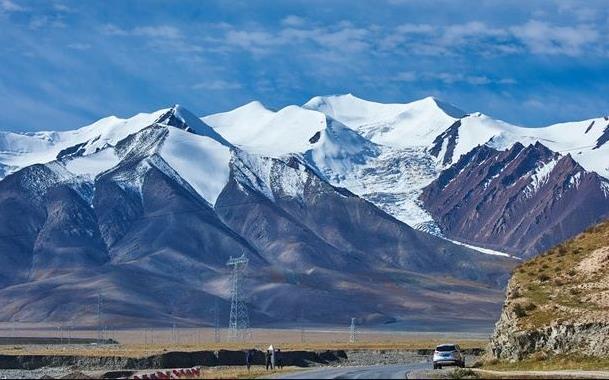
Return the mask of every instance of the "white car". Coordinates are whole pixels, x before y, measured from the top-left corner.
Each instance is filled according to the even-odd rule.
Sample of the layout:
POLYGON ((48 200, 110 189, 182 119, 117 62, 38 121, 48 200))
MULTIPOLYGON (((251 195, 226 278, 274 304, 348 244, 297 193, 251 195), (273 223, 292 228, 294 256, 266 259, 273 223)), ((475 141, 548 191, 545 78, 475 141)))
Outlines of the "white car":
POLYGON ((454 344, 443 344, 437 346, 434 352, 433 357, 433 369, 440 369, 444 366, 458 366, 464 369, 465 365, 465 361, 463 356, 458 345, 454 344))

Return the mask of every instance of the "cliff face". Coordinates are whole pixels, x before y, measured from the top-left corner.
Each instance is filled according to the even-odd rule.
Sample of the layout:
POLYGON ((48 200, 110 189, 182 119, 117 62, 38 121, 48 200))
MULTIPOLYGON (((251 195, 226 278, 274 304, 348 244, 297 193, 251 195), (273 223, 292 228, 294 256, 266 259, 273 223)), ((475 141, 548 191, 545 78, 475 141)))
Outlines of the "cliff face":
POLYGON ((519 266, 515 271, 507 289, 507 295, 503 310, 490 343, 489 354, 498 359, 520 360, 538 352, 549 354, 574 354, 597 357, 609 355, 609 282, 609 222, 605 222, 584 232, 573 239, 552 249, 544 254, 519 266))

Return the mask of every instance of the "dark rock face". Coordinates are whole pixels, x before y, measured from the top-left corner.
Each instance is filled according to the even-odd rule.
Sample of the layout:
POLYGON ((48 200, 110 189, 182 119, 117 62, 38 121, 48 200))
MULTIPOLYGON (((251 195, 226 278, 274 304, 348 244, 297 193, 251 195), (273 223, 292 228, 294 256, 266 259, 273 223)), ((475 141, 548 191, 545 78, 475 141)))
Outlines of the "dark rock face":
POLYGON ((60 159, 65 158, 71 156, 79 156, 83 154, 84 148, 87 144, 86 142, 84 143, 77 144, 71 147, 69 147, 60 151, 57 156, 57 159, 60 159))
POLYGON ((512 253, 518 256, 529 257, 569 238, 598 222, 609 215, 609 194, 606 180, 594 173, 587 172, 569 156, 560 156, 539 143, 526 147, 517 143, 511 149, 499 152, 487 146, 480 146, 462 157, 456 164, 441 173, 438 179, 425 188, 421 199, 447 236, 466 242, 512 253))
POLYGON ((94 210, 70 187, 64 185, 51 188, 45 195, 44 201, 46 220, 39 231, 33 250, 33 258, 30 279, 38 279, 65 274, 84 268, 101 266, 109 261, 105 245, 100 235, 94 210))
POLYGON ((429 149, 429 153, 433 156, 437 158, 441 152, 443 147, 446 141, 446 151, 442 160, 443 165, 451 164, 454 152, 459 136, 459 129, 461 126, 461 120, 458 120, 453 124, 445 131, 441 134, 436 137, 432 144, 431 148, 429 149))
POLYGON ((595 147, 592 149, 597 149, 604 145, 605 143, 609 141, 609 126, 608 124, 603 133, 599 138, 596 143, 595 147))

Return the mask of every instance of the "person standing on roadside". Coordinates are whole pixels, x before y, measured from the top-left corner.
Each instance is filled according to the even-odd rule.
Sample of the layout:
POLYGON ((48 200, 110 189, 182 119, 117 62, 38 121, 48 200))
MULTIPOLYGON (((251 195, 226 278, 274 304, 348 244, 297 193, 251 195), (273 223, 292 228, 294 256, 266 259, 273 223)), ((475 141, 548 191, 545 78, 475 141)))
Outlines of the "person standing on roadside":
POLYGON ((283 361, 281 351, 280 349, 277 349, 275 353, 276 361, 277 368, 278 368, 281 370, 283 367, 283 361))
POLYGON ((252 356, 252 350, 250 349, 248 350, 247 350, 245 359, 246 363, 246 365, 248 372, 250 371, 252 356))
POLYGON ((273 369, 272 367, 271 354, 270 350, 267 350, 265 353, 265 357, 266 369, 268 371, 270 367, 271 371, 273 369))

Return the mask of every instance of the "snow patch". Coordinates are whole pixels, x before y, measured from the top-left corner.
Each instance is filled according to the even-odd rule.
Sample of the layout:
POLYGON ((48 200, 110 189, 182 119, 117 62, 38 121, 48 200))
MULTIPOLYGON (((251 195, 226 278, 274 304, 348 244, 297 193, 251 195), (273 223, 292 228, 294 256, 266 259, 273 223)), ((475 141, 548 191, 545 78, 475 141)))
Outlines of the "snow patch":
POLYGON ((530 177, 530 184, 526 187, 525 192, 526 196, 530 198, 531 197, 538 192, 541 187, 546 184, 551 173, 554 169, 559 160, 557 158, 546 163, 539 165, 533 172, 530 177))
POLYGON ((230 148, 209 137, 196 135, 176 128, 169 128, 169 132, 159 152, 160 156, 204 199, 212 205, 216 202, 217 198, 228 182, 230 173, 229 164, 231 157, 230 148))
POLYGON ((115 148, 107 148, 90 155, 79 157, 69 158, 63 162, 67 170, 79 176, 85 176, 92 180, 99 174, 108 170, 117 165, 120 161, 114 149, 115 148))
POLYGON ((252 188, 257 190, 270 200, 275 200, 271 186, 271 182, 272 168, 274 163, 273 159, 250 154, 243 151, 233 152, 233 164, 235 177, 239 183, 243 182, 252 188))
POLYGON ((500 256, 513 258, 516 259, 521 260, 520 258, 510 255, 506 253, 489 249, 475 246, 457 241, 456 240, 446 239, 447 240, 457 245, 463 246, 477 251, 483 253, 490 255, 500 256))

